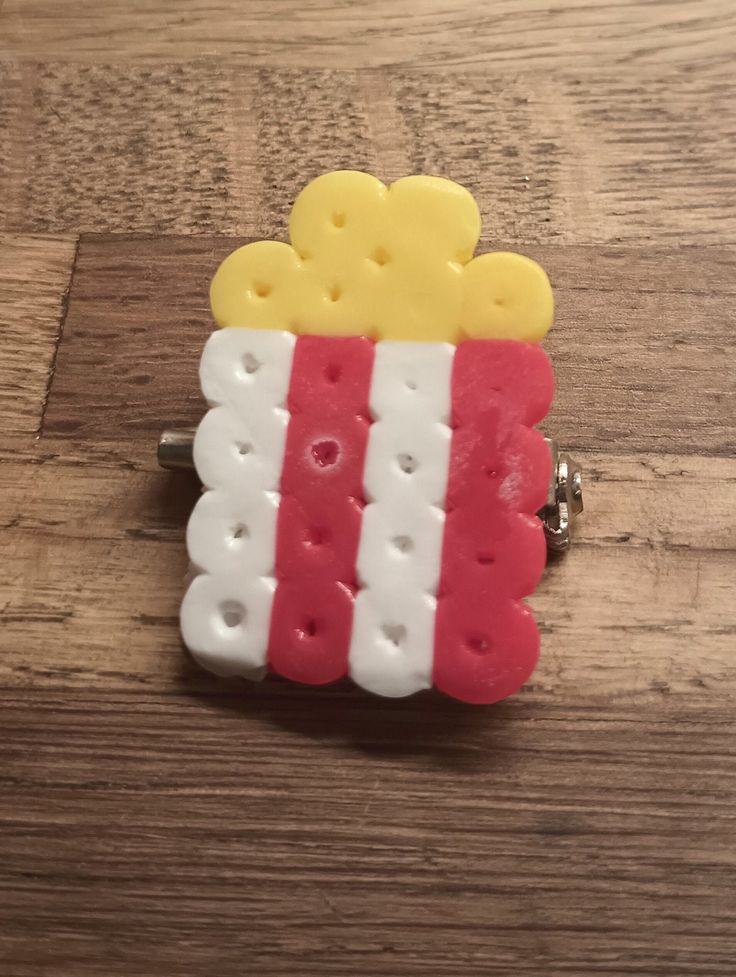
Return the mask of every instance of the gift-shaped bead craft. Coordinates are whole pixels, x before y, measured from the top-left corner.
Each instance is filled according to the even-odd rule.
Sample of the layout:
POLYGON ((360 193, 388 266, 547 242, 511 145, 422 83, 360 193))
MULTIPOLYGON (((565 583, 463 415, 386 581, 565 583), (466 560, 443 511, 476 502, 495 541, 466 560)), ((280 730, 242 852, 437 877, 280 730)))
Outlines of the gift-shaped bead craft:
POLYGON ((256 677, 268 670, 301 683, 324 684, 347 676, 367 690, 386 696, 404 696, 433 686, 468 703, 492 703, 516 691, 529 678, 538 657, 539 636, 531 611, 522 599, 533 591, 545 565, 545 536, 537 512, 546 501, 553 463, 547 443, 534 426, 545 416, 553 394, 550 361, 538 345, 552 323, 552 293, 546 274, 533 260, 508 252, 473 255, 480 233, 480 215, 471 194, 450 180, 416 176, 387 186, 363 172, 324 174, 306 187, 294 203, 288 244, 268 240, 246 245, 224 259, 211 285, 211 304, 218 327, 206 342, 199 374, 209 408, 194 436, 194 462, 205 489, 188 522, 187 543, 194 574, 180 609, 183 638, 198 662, 217 674, 256 677))

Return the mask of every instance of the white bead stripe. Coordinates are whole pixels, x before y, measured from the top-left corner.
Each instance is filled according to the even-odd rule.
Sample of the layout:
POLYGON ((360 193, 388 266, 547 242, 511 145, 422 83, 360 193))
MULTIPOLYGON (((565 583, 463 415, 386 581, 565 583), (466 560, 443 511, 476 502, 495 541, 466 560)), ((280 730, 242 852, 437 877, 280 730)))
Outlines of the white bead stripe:
POLYGON ((369 503, 364 511, 357 562, 358 581, 362 588, 356 599, 349 663, 351 678, 365 689, 386 696, 403 696, 431 686, 437 585, 439 580, 451 433, 448 423, 451 399, 451 377, 454 348, 446 344, 377 342, 369 405, 375 420, 370 429, 364 475, 365 494, 369 503))
POLYGON ((180 617, 183 640, 203 666, 218 674, 251 676, 265 666, 275 583, 274 570, 279 489, 289 416, 286 407, 296 337, 290 333, 227 327, 212 334, 204 348, 200 369, 201 386, 210 406, 195 435, 194 454, 195 466, 206 490, 193 510, 187 530, 188 550, 194 569, 199 572, 184 596, 180 617))

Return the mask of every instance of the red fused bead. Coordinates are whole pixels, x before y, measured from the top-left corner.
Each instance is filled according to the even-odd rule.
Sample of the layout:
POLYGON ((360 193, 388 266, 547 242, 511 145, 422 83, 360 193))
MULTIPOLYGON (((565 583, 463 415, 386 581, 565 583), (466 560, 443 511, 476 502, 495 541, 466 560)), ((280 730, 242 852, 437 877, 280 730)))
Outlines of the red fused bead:
POLYGON ((363 508, 359 501, 348 497, 334 498, 330 494, 302 492, 297 496, 287 496, 282 499, 278 514, 276 563, 280 577, 287 580, 306 575, 352 583, 354 579, 363 508))
POLYGON ((539 636, 530 607, 507 597, 479 602, 477 592, 459 590, 438 600, 434 670, 434 681, 437 687, 449 695, 470 703, 491 703, 499 701, 517 691, 533 672, 539 653, 539 636))
POLYGON ((345 337, 299 336, 295 349, 288 398, 288 409, 295 415, 303 412, 317 414, 323 418, 343 414, 348 406, 354 415, 368 416, 370 380, 373 364, 375 343, 366 337, 345 337))
POLYGON ((354 591, 345 584, 318 578, 310 579, 301 576, 298 581, 283 581, 278 585, 274 599, 269 640, 268 663, 274 671, 289 679, 309 684, 325 684, 342 678, 347 673, 347 657, 352 627, 354 591))

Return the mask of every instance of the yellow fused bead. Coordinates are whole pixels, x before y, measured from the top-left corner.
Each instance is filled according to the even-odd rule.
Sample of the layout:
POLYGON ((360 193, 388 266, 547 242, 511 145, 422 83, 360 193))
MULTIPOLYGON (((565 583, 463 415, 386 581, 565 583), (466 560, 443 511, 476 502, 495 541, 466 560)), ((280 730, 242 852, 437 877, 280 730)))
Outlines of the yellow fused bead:
POLYGON ((331 336, 366 335, 378 339, 458 342, 465 337, 514 338, 536 342, 544 336, 552 320, 552 292, 543 270, 528 258, 506 253, 492 253, 471 259, 480 234, 480 215, 472 194, 454 182, 435 177, 411 176, 387 186, 365 172, 341 171, 320 176, 306 187, 295 201, 290 220, 290 245, 266 240, 240 248, 223 261, 213 280, 210 293, 213 314, 219 325, 283 330, 331 336))
POLYGON ((466 336, 476 338, 516 339, 531 342, 539 342, 547 333, 553 321, 553 299, 551 286, 544 270, 529 258, 510 252, 489 252, 470 261, 463 269, 463 305, 461 315, 461 329, 466 336))
POLYGON ((228 256, 219 267, 210 287, 210 298, 213 315, 220 326, 233 326, 285 330, 293 328, 288 320, 292 300, 288 293, 288 283, 297 279, 301 262, 293 248, 284 243, 272 241, 260 241, 240 248, 228 256))

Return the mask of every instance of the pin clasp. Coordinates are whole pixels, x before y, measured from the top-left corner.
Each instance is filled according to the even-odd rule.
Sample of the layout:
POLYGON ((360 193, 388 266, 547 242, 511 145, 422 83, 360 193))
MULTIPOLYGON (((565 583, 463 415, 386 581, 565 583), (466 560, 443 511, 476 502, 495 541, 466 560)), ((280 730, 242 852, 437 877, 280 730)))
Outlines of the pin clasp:
POLYGON ((561 553, 568 549, 571 539, 571 528, 575 519, 583 510, 582 474, 580 467, 567 453, 561 452, 557 443, 552 439, 546 439, 552 456, 553 469, 548 492, 547 502, 538 514, 543 523, 547 547, 550 552, 561 553))

